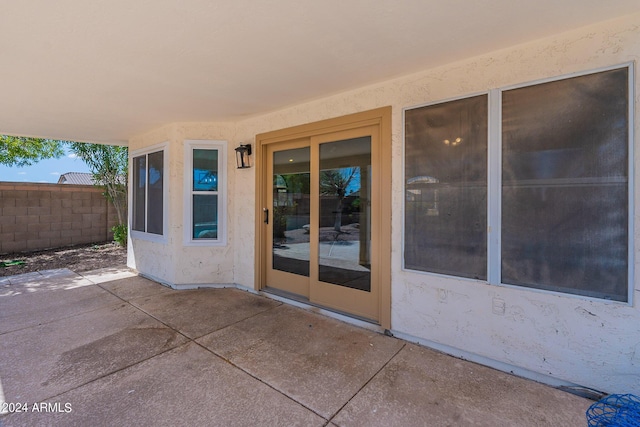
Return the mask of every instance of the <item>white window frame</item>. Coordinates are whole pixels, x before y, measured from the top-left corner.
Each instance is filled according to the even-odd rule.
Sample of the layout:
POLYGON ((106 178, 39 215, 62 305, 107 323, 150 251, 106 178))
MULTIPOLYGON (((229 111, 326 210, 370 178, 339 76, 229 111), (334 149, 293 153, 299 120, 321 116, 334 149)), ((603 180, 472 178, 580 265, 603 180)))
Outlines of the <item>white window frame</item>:
MULTIPOLYGON (((168 183, 169 169, 168 149, 169 141, 158 144, 130 152, 129 157, 129 188, 130 188, 128 200, 129 205, 128 209, 129 215, 129 233, 132 239, 137 239, 161 243, 167 243, 168 221, 169 181, 168 183), (162 176, 163 182, 163 198, 162 202, 163 208, 163 218, 162 235, 132 229, 133 213, 133 195, 134 185, 133 181, 134 177, 133 170, 134 164, 133 159, 137 157, 144 156, 155 153, 160 151, 163 151, 163 172, 162 176)), ((148 205, 148 189, 145 192, 145 229, 146 227, 146 220, 148 205)), ((147 178, 144 185, 148 186, 148 180, 147 178)), ((148 159, 147 161, 147 169, 148 167, 148 159)))
POLYGON ((405 146, 405 114, 407 110, 458 100, 488 93, 488 127, 489 139, 488 143, 487 212, 487 281, 410 269, 406 268, 404 259, 405 241, 405 206, 406 200, 403 196, 402 229, 402 270, 410 273, 424 275, 461 282, 468 281, 477 282, 515 289, 524 292, 531 292, 557 295, 569 298, 575 298, 609 304, 633 306, 634 302, 635 262, 634 220, 635 216, 635 165, 634 134, 635 114, 634 105, 635 73, 634 62, 626 63, 558 76, 467 95, 403 108, 402 116, 403 130, 402 170, 403 192, 406 191, 404 182, 406 153, 405 146), (563 292, 502 283, 501 272, 501 236, 502 212, 502 92, 530 86, 624 68, 628 69, 628 136, 628 241, 628 286, 627 301, 619 301, 563 292))
POLYGON ((221 140, 184 140, 184 206, 183 219, 184 229, 184 246, 214 247, 227 245, 227 150, 228 145, 227 141, 221 140), (198 194, 217 194, 218 198, 217 233, 217 238, 197 239, 193 239, 193 196, 198 194), (194 191, 192 186, 193 172, 193 152, 195 149, 218 150, 218 191, 214 193, 210 192, 206 192, 194 191))

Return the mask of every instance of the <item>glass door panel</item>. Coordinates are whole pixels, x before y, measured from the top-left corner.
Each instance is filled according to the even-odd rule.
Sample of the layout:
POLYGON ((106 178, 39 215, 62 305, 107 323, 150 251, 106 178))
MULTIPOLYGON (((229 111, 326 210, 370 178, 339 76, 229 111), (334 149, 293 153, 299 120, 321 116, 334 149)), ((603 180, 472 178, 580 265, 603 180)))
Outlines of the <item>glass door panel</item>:
POLYGON ((380 236, 376 231, 380 228, 379 210, 379 199, 377 195, 381 177, 377 166, 380 137, 377 126, 370 126, 319 135, 311 138, 312 160, 312 196, 316 201, 312 206, 312 231, 310 299, 314 303, 366 319, 378 321, 380 288, 378 278, 380 265, 373 260, 380 258, 379 250, 380 236))
POLYGON ((319 266, 318 277, 319 281, 369 292, 371 291, 371 272, 370 249, 371 212, 370 205, 371 137, 363 137, 320 144, 319 153, 320 158, 319 185, 319 229, 318 258, 319 266))
POLYGON ((273 152, 272 199, 272 269, 309 277, 310 251, 310 147, 300 148, 273 152))

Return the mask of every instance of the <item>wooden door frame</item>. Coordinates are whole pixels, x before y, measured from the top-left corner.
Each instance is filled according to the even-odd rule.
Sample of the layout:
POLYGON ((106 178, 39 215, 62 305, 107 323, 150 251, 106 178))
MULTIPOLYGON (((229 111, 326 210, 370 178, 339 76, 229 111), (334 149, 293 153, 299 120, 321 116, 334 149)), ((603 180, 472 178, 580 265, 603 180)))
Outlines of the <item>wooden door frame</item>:
POLYGON ((378 278, 380 285, 379 312, 379 323, 383 328, 390 329, 391 325, 391 194, 391 158, 392 154, 391 139, 391 106, 367 111, 278 130, 256 135, 255 144, 256 192, 255 215, 255 277, 254 286, 256 291, 260 291, 266 284, 266 257, 264 253, 266 246, 266 229, 263 225, 263 207, 266 207, 266 198, 264 189, 269 177, 265 177, 267 160, 265 146, 276 143, 364 127, 377 126, 380 140, 380 173, 381 177, 379 210, 381 241, 378 259, 371 262, 379 262, 379 273, 378 278))

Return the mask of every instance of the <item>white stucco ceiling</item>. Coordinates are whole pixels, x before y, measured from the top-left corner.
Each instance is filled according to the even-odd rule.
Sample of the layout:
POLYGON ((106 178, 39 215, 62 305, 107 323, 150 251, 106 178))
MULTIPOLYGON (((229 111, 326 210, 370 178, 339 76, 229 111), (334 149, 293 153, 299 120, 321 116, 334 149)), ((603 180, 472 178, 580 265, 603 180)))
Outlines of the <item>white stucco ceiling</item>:
POLYGON ((640 10, 639 0, 321 0, 0 0, 0 133, 100 142, 125 142, 130 137, 174 121, 228 121, 276 109, 561 32, 640 10))

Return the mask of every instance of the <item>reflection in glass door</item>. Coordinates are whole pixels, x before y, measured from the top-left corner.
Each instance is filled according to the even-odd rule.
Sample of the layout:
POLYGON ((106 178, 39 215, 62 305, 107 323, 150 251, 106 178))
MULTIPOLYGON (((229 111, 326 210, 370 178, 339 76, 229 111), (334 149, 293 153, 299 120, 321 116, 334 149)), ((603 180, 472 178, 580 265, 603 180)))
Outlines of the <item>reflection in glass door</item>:
POLYGON ((370 232, 371 228, 370 203, 371 137, 363 137, 320 144, 319 203, 319 231, 318 254, 319 268, 318 277, 320 281, 368 292, 371 292, 370 232))
POLYGON ((309 167, 310 161, 310 147, 300 148, 273 152, 273 163, 272 186, 273 191, 272 204, 272 269, 309 277, 310 267, 310 175, 309 167))

